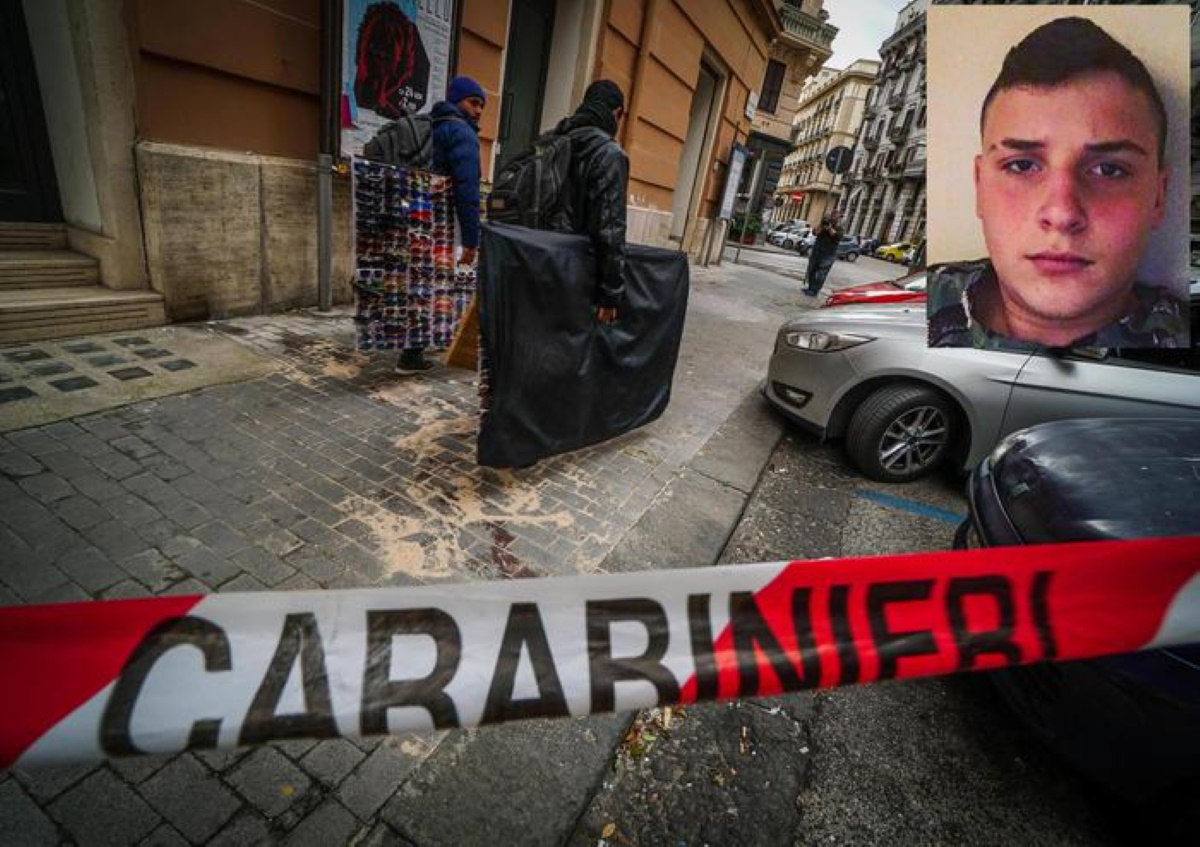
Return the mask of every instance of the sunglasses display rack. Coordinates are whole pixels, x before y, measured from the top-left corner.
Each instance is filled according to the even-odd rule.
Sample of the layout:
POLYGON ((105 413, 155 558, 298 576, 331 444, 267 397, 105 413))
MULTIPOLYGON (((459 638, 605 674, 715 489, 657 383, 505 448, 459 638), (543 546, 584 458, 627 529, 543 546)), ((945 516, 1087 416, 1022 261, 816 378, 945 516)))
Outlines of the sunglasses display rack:
POLYGON ((397 351, 408 349, 444 350, 450 346, 477 286, 475 268, 456 264, 451 179, 424 171, 400 168, 356 157, 352 164, 354 205, 356 324, 357 349, 397 351))

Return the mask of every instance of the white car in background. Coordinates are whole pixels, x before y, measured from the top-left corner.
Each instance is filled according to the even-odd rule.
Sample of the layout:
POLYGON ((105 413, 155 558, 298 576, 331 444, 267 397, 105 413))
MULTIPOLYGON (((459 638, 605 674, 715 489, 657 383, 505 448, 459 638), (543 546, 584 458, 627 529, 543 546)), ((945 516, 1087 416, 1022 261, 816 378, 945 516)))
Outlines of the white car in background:
POLYGON ((789 250, 796 249, 800 242, 811 234, 811 227, 806 226, 803 228, 796 228, 788 232, 784 237, 780 239, 779 246, 789 250))
POLYGON ((811 232, 811 226, 805 221, 791 223, 773 231, 768 237, 768 242, 790 250, 795 249, 799 242, 811 232))

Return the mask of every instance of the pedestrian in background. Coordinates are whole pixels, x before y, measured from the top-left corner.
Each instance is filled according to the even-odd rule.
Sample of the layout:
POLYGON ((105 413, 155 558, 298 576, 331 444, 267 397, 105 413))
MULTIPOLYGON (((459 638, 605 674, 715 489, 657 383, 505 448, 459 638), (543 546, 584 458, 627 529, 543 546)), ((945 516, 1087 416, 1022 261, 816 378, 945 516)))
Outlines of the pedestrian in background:
POLYGON ((843 233, 840 223, 840 213, 835 210, 824 218, 818 228, 815 241, 810 253, 806 276, 805 294, 814 297, 819 293, 837 256, 837 248, 843 233))
MULTIPOLYGON (((470 77, 460 76, 453 79, 448 87, 446 100, 438 102, 432 107, 432 172, 452 177, 454 204, 462 250, 458 260, 463 264, 476 263, 480 235, 479 192, 481 173, 479 139, 479 122, 486 104, 486 95, 480 84, 470 77)), ((424 348, 413 348, 402 351, 395 371, 403 376, 427 372, 435 365, 424 357, 424 348)))

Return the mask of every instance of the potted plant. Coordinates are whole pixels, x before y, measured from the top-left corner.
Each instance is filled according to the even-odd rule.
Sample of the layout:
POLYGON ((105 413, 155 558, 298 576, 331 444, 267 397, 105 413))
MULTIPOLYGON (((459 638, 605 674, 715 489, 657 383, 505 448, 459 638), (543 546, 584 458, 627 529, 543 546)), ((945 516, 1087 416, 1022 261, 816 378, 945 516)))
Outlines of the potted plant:
POLYGON ((730 235, 731 239, 738 243, 750 245, 754 244, 761 229, 761 221, 756 217, 738 217, 733 219, 730 235))

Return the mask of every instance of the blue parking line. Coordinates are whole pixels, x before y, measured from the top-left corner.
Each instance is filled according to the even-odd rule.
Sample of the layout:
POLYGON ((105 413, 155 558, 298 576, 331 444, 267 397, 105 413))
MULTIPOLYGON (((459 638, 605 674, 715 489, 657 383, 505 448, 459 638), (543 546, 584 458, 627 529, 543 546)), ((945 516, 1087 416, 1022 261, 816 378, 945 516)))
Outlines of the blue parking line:
POLYGON ((859 488, 855 493, 856 495, 884 506, 955 525, 959 524, 966 517, 946 510, 908 499, 893 496, 859 488))

